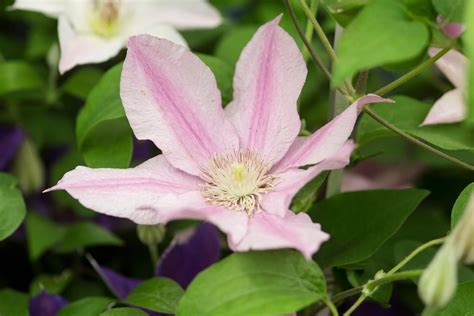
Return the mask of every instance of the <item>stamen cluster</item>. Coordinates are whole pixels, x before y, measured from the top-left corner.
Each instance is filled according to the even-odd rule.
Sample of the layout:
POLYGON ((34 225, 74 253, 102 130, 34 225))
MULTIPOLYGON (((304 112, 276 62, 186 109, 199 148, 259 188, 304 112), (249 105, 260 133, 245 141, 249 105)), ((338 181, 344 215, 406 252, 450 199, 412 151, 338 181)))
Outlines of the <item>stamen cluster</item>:
POLYGON ((259 155, 248 150, 240 150, 224 154, 216 154, 210 160, 207 166, 201 168, 204 183, 200 185, 199 190, 208 203, 225 207, 232 210, 245 212, 250 216, 257 212, 261 211, 260 206, 261 195, 272 190, 276 184, 277 176, 269 173, 271 166, 263 161, 259 155))

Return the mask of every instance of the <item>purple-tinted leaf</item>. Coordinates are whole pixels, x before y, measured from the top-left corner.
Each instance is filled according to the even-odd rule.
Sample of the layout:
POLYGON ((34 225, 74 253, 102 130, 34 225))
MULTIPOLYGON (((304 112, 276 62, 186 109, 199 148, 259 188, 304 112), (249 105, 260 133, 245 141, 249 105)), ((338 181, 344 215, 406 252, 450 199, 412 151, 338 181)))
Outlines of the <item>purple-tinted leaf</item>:
POLYGON ((24 137, 24 134, 22 130, 16 127, 10 126, 1 126, 0 129, 0 170, 4 170, 8 165, 13 158, 17 151, 24 137))
POLYGON ((41 293, 31 298, 29 302, 29 312, 30 316, 55 316, 60 309, 65 306, 68 302, 62 297, 58 295, 52 294, 42 291, 41 293))
POLYGON ((192 235, 183 241, 180 241, 179 238, 173 243, 163 255, 156 271, 156 276, 164 276, 173 279, 185 289, 196 275, 200 272, 219 260, 221 251, 218 231, 216 227, 207 223, 205 223, 198 226, 192 235))

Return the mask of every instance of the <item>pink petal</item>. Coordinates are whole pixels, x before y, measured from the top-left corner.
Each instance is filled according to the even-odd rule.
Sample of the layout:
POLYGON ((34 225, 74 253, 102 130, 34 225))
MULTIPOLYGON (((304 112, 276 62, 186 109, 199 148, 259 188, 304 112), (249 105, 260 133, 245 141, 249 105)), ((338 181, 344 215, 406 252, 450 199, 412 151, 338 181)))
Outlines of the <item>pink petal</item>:
POLYGON ((159 38, 168 40, 174 43, 187 47, 186 41, 180 33, 174 28, 170 26, 161 24, 155 24, 151 26, 146 26, 145 28, 143 24, 130 24, 128 28, 125 30, 128 36, 126 37, 134 36, 142 34, 146 34, 154 36, 159 38))
POLYGON ((234 79, 234 101, 226 107, 226 113, 238 131, 242 147, 260 153, 263 159, 271 163, 277 162, 285 153, 299 132, 300 126, 300 121, 296 106, 297 100, 303 86, 307 74, 306 66, 299 49, 291 36, 278 26, 281 16, 263 25, 244 49, 236 66, 236 71, 234 79))
POLYGON ((177 195, 181 196, 195 189, 200 181, 198 178, 188 175, 170 165, 163 155, 159 155, 132 169, 94 169, 83 167, 79 167, 65 174, 58 184, 47 191, 56 190, 65 190, 82 204, 87 207, 98 212, 118 217, 128 218, 139 224, 151 224, 162 222, 163 215, 158 210, 161 198, 177 195))
POLYGON ((13 9, 24 10, 40 12, 50 17, 57 17, 67 9, 67 2, 62 0, 56 1, 49 1, 27 0, 15 0, 15 4, 9 8, 13 9))
POLYGON ((61 51, 61 56, 59 66, 59 71, 62 74, 76 66, 81 64, 98 63, 103 62, 115 56, 125 45, 125 38, 121 37, 116 37, 107 39, 97 36, 86 34, 78 34, 74 31, 66 17, 62 16, 59 18, 58 27, 59 39, 61 51))
MULTIPOLYGON (((466 85, 467 81, 466 74, 469 64, 468 60, 464 55, 457 51, 452 49, 448 52, 442 57, 436 61, 436 65, 441 71, 451 82, 455 87, 463 90, 466 89, 466 85)), ((436 48, 430 48, 428 51, 429 55, 432 57, 438 53, 442 49, 436 48)))
POLYGON ((372 103, 393 102, 392 100, 383 98, 373 94, 371 94, 358 99, 345 110, 317 131, 310 136, 306 137, 298 137, 291 146, 287 153, 277 165, 272 169, 277 170, 284 170, 293 167, 316 164, 334 155, 345 143, 350 136, 357 120, 358 114, 360 110, 364 105, 372 103))
POLYGON ((197 57, 184 47, 175 44, 171 42, 145 35, 130 38, 128 45, 128 52, 124 63, 121 82, 121 96, 127 117, 138 139, 150 139, 161 149, 167 158, 174 166, 194 175, 200 174, 199 167, 207 163, 212 154, 238 149, 238 138, 230 122, 226 120, 221 104, 221 98, 214 76, 208 67, 197 57))
POLYGON ((235 243, 240 241, 247 232, 248 218, 247 213, 228 210, 222 207, 213 206, 206 203, 198 191, 194 191, 179 195, 169 195, 159 201, 160 212, 160 223, 166 223, 173 220, 182 219, 191 219, 208 221, 214 224, 222 231, 227 234, 230 243, 235 243))
POLYGON ((153 1, 137 3, 136 1, 130 1, 129 5, 136 11, 133 18, 133 23, 140 24, 146 23, 149 27, 155 24, 166 24, 180 29, 199 28, 210 28, 218 26, 222 22, 222 18, 217 10, 204 0, 189 0, 185 1, 168 0, 164 1, 153 1))
POLYGON ((291 168, 279 174, 279 183, 272 192, 268 193, 262 197, 261 205, 264 210, 270 213, 280 216, 284 216, 288 209, 295 194, 307 183, 322 172, 328 170, 340 169, 349 164, 351 154, 356 145, 351 141, 347 141, 345 145, 335 154, 333 156, 306 170, 295 168, 291 168))
POLYGON ((454 89, 446 93, 439 99, 435 103, 421 125, 423 126, 427 125, 438 124, 454 123, 462 121, 465 119, 467 112, 467 107, 465 97, 462 90, 458 89, 454 89))
POLYGON ((240 242, 230 244, 232 250, 237 251, 259 250, 289 248, 294 248, 301 252, 306 258, 310 259, 314 253, 318 250, 321 244, 329 239, 329 235, 323 232, 319 224, 313 223, 308 215, 304 213, 295 214, 289 210, 284 217, 274 215, 264 212, 259 213, 249 220, 248 232, 240 242))
POLYGON ((453 39, 457 38, 458 37, 464 32, 465 28, 464 24, 460 23, 452 22, 454 23, 445 23, 445 18, 441 16, 438 16, 436 20, 437 20, 437 22, 441 27, 443 32, 449 37, 453 39))

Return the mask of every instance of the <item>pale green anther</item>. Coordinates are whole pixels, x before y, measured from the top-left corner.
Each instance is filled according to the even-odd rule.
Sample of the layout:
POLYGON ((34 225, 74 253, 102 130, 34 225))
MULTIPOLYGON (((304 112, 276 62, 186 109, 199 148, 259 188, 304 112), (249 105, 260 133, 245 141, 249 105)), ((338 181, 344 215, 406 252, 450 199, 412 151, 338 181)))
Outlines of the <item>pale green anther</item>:
POLYGON ((22 191, 26 193, 32 193, 37 192, 44 188, 45 176, 44 167, 36 147, 30 139, 25 139, 22 143, 13 163, 13 174, 17 177, 19 185, 22 191))
POLYGON ((444 307, 451 299, 455 293, 457 286, 457 256, 455 247, 452 239, 448 238, 429 265, 423 273, 419 281, 418 290, 420 297, 427 307, 434 308, 444 307))

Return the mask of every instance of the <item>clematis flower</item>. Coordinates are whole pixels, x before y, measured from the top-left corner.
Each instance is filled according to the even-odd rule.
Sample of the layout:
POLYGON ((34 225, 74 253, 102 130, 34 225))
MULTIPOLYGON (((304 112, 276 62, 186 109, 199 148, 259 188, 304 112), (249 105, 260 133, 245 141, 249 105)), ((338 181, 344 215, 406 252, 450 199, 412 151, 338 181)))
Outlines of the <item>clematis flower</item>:
POLYGON ((389 101, 375 95, 371 95, 361 98, 311 136, 297 137, 301 125, 296 104, 307 74, 306 64, 294 40, 278 25, 280 16, 260 28, 244 49, 236 66, 234 82, 234 99, 224 110, 221 105, 221 97, 214 77, 209 68, 187 49, 172 42, 147 35, 132 37, 129 41, 121 79, 121 96, 127 117, 137 138, 152 140, 163 153, 132 169, 95 169, 79 167, 67 173, 59 183, 49 190, 64 189, 85 206, 101 213, 128 218, 139 224, 157 224, 179 219, 199 219, 211 222, 227 234, 230 248, 235 251, 293 248, 310 257, 329 236, 304 213, 296 214, 289 210, 291 199, 302 186, 322 171, 342 168, 348 164, 354 145, 349 139, 362 104, 389 101))
MULTIPOLYGON (((448 123, 455 123, 464 120, 467 114, 467 85, 466 72, 468 68, 468 59, 462 54, 455 50, 450 50, 448 53, 436 61, 436 65, 455 87, 455 89, 451 90, 446 93, 439 99, 435 103, 421 125, 443 124, 448 123)), ((437 48, 429 48, 429 54, 431 57, 437 54, 441 50, 437 48)))
POLYGON ((41 0, 17 0, 12 8, 40 12, 51 17, 58 18, 58 31, 61 54, 59 65, 59 73, 64 73, 77 65, 103 62, 115 56, 125 45, 130 36, 140 34, 149 34, 170 40, 185 46, 185 40, 175 29, 202 28, 215 27, 221 23, 221 18, 218 12, 204 0, 189 0, 185 1, 167 0, 156 1, 152 0, 139 1, 127 0, 53 0, 49 1, 41 0))

